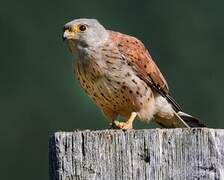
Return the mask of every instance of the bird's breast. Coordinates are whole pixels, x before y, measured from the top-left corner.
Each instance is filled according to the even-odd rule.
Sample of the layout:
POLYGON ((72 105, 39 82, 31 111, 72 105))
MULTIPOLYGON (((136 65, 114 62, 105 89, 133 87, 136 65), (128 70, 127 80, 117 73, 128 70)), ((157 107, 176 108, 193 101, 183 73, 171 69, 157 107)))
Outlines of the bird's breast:
POLYGON ((127 66, 124 62, 117 60, 117 62, 107 59, 102 62, 100 61, 88 61, 88 63, 84 63, 80 61, 77 61, 74 68, 78 79, 82 87, 85 91, 96 103, 99 106, 103 109, 104 108, 111 109, 121 115, 125 116, 134 111, 138 111, 145 105, 145 101, 149 101, 152 97, 151 90, 144 81, 141 80, 130 67, 127 66))

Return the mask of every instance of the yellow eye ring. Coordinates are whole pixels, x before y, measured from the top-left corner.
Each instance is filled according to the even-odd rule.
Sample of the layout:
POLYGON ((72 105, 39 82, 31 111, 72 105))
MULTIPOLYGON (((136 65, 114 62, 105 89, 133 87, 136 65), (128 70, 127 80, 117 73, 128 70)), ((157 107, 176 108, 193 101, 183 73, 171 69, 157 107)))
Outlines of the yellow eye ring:
POLYGON ((81 24, 78 26, 78 30, 82 32, 84 32, 87 28, 87 26, 83 24, 81 24))

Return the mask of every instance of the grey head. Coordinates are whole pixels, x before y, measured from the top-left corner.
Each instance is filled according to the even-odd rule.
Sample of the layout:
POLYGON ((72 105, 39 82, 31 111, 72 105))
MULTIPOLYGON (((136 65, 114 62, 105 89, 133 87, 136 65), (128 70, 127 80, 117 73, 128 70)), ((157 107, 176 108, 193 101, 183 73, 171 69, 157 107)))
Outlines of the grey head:
POLYGON ((76 19, 72 21, 65 24, 64 27, 63 39, 68 42, 69 49, 72 51, 74 51, 81 48, 92 47, 96 47, 100 45, 106 41, 108 37, 108 33, 106 29, 95 19, 79 18, 81 19, 76 19))

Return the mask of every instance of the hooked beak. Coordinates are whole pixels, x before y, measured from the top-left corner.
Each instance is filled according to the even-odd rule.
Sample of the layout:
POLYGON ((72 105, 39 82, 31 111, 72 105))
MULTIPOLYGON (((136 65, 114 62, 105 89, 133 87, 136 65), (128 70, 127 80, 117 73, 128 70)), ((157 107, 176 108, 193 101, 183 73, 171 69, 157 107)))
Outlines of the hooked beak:
POLYGON ((63 29, 63 33, 62 37, 63 41, 73 39, 75 39, 76 35, 76 31, 75 31, 70 27, 66 27, 66 25, 63 29))

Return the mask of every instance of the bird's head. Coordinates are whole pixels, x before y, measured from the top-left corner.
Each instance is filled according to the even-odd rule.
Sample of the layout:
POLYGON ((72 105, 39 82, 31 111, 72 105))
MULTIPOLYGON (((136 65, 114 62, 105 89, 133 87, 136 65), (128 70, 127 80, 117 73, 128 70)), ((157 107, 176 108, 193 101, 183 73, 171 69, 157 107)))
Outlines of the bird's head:
POLYGON ((97 47, 98 46, 107 40, 108 37, 108 33, 104 27, 95 19, 87 19, 81 18, 83 19, 76 19, 72 21, 67 23, 64 25, 63 34, 63 40, 67 41, 70 49, 73 48, 78 49, 76 48, 90 47, 88 46, 97 47))

